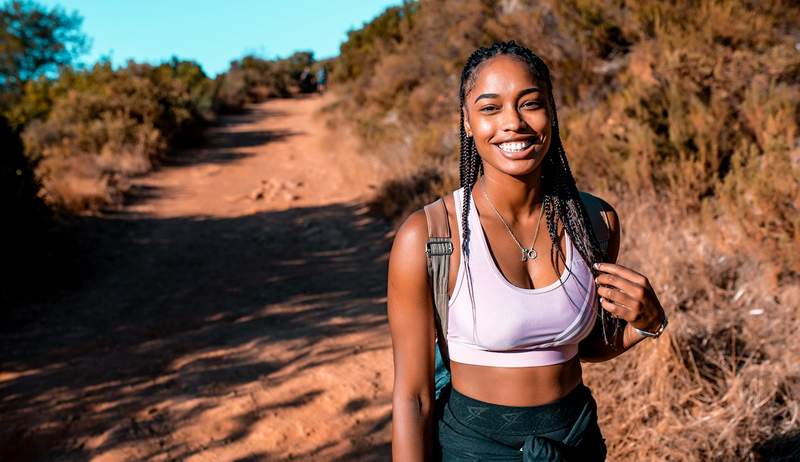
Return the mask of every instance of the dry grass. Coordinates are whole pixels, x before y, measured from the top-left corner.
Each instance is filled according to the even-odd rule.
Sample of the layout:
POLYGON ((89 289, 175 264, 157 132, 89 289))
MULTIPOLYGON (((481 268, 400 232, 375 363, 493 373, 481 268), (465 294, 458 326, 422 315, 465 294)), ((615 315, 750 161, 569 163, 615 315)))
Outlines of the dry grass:
POLYGON ((622 217, 623 236, 619 262, 648 276, 670 318, 670 329, 657 341, 646 342, 612 362, 588 365, 586 376, 600 403, 601 423, 610 445, 611 460, 797 460, 800 450, 797 429, 800 424, 800 344, 790 340, 800 327, 800 279, 779 279, 760 262, 758 254, 728 248, 694 216, 688 216, 663 204, 616 199, 606 195, 622 217))
MULTIPOLYGON (((127 190, 125 177, 118 174, 109 173, 115 170, 105 170, 115 167, 108 162, 102 164, 97 156, 87 155, 75 155, 67 157, 59 157, 47 158, 41 162, 38 172, 46 187, 42 194, 48 203, 56 205, 61 209, 73 211, 96 211, 102 208, 121 203, 124 194, 127 190)), ((141 159, 131 159, 129 163, 138 164, 142 163, 141 159)))

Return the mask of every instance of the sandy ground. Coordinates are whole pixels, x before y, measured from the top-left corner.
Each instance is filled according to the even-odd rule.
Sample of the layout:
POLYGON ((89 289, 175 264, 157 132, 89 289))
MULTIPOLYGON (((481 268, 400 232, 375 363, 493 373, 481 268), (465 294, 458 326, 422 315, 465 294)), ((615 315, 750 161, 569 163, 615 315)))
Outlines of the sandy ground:
POLYGON ((363 201, 378 182, 374 167, 356 153, 351 138, 330 132, 316 112, 325 101, 317 96, 296 100, 274 100, 253 107, 246 114, 226 117, 209 134, 206 146, 180 153, 152 174, 135 181, 132 198, 122 211, 79 219, 75 225, 80 239, 79 284, 45 300, 27 303, 0 331, 0 461, 137 461, 384 460, 389 459, 391 367, 391 349, 385 318, 385 271, 389 226, 367 216, 363 201))

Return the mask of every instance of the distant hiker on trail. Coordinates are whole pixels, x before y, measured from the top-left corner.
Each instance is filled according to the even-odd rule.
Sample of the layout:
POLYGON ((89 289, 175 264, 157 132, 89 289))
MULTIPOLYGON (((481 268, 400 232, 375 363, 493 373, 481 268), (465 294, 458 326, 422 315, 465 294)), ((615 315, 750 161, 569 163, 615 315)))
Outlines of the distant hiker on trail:
POLYGON ((327 70, 325 66, 321 66, 318 70, 316 74, 317 91, 321 94, 323 94, 325 90, 326 86, 327 78, 327 70))
POLYGON ((620 246, 620 220, 612 205, 576 187, 561 140, 550 72, 541 57, 512 41, 477 49, 467 58, 460 80, 460 188, 409 216, 396 234, 388 265, 388 317, 394 356, 392 450, 395 461, 445 460, 572 461, 604 461, 607 447, 598 424, 597 405, 589 388, 583 383, 581 362, 603 362, 618 356, 646 338, 657 338, 667 326, 667 316, 646 276, 616 263, 620 246))
POLYGON ((314 78, 310 68, 307 65, 302 72, 299 81, 300 93, 311 93, 316 87, 314 82, 314 78))

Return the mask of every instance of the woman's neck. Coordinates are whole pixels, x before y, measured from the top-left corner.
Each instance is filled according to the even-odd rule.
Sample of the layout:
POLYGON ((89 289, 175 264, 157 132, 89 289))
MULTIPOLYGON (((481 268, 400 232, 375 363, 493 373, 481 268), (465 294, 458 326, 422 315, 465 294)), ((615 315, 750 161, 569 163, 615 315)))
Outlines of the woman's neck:
POLYGON ((541 165, 537 170, 524 177, 516 177, 486 169, 484 174, 478 181, 477 188, 483 188, 493 204, 503 216, 510 217, 515 222, 526 221, 534 215, 539 213, 538 208, 544 196, 543 184, 541 176, 541 165))

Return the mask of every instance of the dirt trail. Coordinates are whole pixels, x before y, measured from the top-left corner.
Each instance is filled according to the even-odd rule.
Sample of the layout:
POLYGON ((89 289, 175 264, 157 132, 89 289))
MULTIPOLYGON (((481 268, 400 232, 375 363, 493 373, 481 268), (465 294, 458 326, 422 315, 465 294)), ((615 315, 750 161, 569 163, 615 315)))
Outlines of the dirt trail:
POLYGON ((255 106, 246 114, 222 118, 220 126, 210 130, 207 146, 181 153, 157 171, 135 182, 131 202, 119 213, 79 219, 81 286, 69 288, 51 300, 19 307, 24 314, 0 329, 0 460, 99 461, 135 461, 386 460, 389 456, 391 356, 384 304, 387 226, 368 217, 362 203, 372 189, 375 169, 354 151, 352 142, 330 132, 315 114, 325 101, 318 96, 297 100, 276 100, 255 106))

